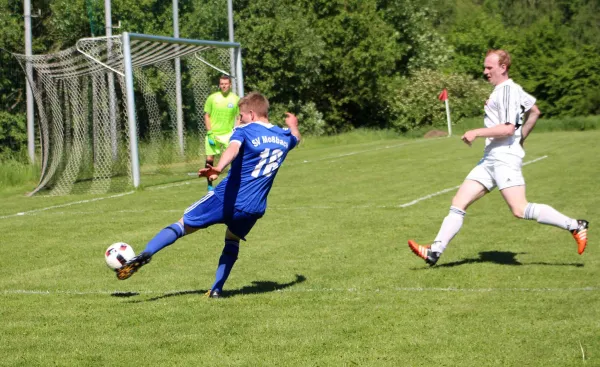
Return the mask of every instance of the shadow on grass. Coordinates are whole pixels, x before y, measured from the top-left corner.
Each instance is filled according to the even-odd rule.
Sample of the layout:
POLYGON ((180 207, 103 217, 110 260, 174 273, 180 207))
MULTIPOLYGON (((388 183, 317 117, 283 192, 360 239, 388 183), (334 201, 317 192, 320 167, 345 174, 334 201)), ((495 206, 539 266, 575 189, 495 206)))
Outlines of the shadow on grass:
POLYGON ((441 263, 431 268, 437 268, 452 267, 469 264, 482 263, 491 263, 501 265, 509 265, 513 266, 530 265, 560 266, 566 266, 583 267, 584 263, 568 263, 560 262, 556 263, 542 262, 533 262, 523 263, 517 260, 515 256, 522 254, 528 254, 526 253, 517 253, 505 251, 486 251, 484 252, 480 252, 478 258, 469 258, 448 263, 441 263))
MULTIPOLYGON (((253 281, 251 285, 245 286, 239 289, 225 290, 221 293, 221 298, 226 298, 236 296, 242 294, 244 295, 264 293, 278 291, 306 281, 306 277, 302 275, 296 274, 293 281, 286 283, 281 283, 270 281, 253 281)), ((171 297, 189 295, 204 295, 209 289, 202 289, 200 290, 193 290, 173 292, 143 300, 135 300, 129 302, 136 303, 154 301, 171 297)), ((125 298, 140 295, 138 292, 117 292, 110 295, 114 297, 123 297, 125 298)))

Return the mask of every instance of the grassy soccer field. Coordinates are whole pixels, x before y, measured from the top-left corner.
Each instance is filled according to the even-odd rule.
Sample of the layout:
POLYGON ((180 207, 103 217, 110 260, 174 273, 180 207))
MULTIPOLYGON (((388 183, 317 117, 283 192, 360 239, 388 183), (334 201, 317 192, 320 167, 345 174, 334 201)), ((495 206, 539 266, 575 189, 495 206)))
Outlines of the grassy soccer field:
POLYGON ((223 243, 224 226, 216 226, 184 238, 156 255, 152 262, 128 280, 119 282, 104 263, 103 252, 111 242, 127 241, 139 252, 157 231, 178 219, 185 208, 204 194, 206 182, 196 179, 172 185, 157 186, 120 196, 23 197, 5 193, 0 199, 0 316, 0 365, 75 365, 82 366, 135 365, 191 366, 206 365, 271 366, 355 366, 599 366, 600 360, 600 200, 598 193, 600 159, 600 131, 534 133, 527 143, 525 174, 529 201, 548 204, 567 215, 590 220, 590 245, 581 257, 569 232, 513 218, 497 191, 492 193, 469 209, 464 225, 435 268, 429 268, 409 251, 405 240, 432 241, 449 207, 455 189, 482 155, 483 140, 469 148, 456 137, 426 140, 310 141, 291 153, 280 172, 270 196, 268 212, 249 235, 221 299, 206 299, 202 294, 210 287, 223 243))

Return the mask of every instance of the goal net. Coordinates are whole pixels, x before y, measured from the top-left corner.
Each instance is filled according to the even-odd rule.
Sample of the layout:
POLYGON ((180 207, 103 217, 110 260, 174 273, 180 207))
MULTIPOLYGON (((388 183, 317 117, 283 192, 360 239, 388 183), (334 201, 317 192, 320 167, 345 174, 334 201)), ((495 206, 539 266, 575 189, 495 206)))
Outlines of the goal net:
POLYGON ((216 91, 219 77, 224 74, 232 78, 233 93, 243 95, 240 47, 239 43, 180 39, 147 35, 125 33, 121 36, 80 39, 74 47, 53 54, 29 56, 14 54, 26 73, 35 97, 41 152, 41 179, 31 195, 39 192, 51 195, 63 195, 73 193, 95 193, 119 192, 142 185, 148 186, 189 179, 204 163, 204 142, 206 131, 204 120, 204 104, 209 94, 216 91))

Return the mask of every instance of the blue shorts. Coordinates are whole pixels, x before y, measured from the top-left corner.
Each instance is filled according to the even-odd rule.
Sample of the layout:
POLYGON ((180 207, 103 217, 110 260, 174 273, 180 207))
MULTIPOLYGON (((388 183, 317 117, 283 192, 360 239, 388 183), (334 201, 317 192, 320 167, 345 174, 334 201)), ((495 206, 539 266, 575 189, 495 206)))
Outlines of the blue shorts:
POLYGON ((247 213, 233 208, 229 210, 225 210, 223 203, 212 191, 186 209, 183 216, 184 224, 196 228, 206 228, 212 225, 220 223, 226 224, 231 233, 244 240, 247 235, 257 221, 263 215, 247 213))

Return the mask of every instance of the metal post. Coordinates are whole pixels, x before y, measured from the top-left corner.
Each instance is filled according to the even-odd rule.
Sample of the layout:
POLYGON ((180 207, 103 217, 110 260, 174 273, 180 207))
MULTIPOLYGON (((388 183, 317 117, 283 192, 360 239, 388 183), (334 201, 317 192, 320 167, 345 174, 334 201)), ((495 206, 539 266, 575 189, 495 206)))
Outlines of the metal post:
MULTIPOLYGON (((234 34, 233 13, 233 9, 232 0, 228 0, 228 30, 229 42, 234 42, 234 34)), ((231 48, 230 53, 230 74, 236 77, 236 79, 240 77, 238 75, 236 72, 235 54, 235 50, 231 48)), ((243 92, 240 92, 239 88, 235 88, 235 83, 234 86, 234 92, 241 97, 243 96, 243 92)))
POLYGON ((446 99, 445 102, 446 112, 447 116, 448 132, 448 136, 449 138, 452 134, 451 121, 449 105, 448 99, 446 99))
POLYGON ((131 161, 131 169, 133 186, 137 188, 140 184, 140 171, 138 150, 137 133, 134 92, 133 74, 133 70, 130 46, 130 37, 128 32, 123 32, 122 36, 123 40, 123 58, 126 89, 127 113, 129 130, 131 161))
MULTIPOLYGON (((176 91, 176 107, 177 129, 178 138, 179 140, 180 154, 183 158, 184 154, 184 139, 183 128, 182 105, 181 82, 181 68, 180 59, 178 56, 174 61, 175 69, 175 73, 176 83, 175 87, 176 91)), ((173 0, 173 22, 174 38, 179 38, 178 10, 178 0, 173 0)))
MULTIPOLYGON (((34 114, 34 101, 33 94, 29 79, 33 77, 31 61, 27 60, 26 65, 26 99, 27 121, 27 139, 28 155, 31 163, 35 163, 35 137, 34 114)), ((24 0, 24 17, 25 39, 25 55, 28 56, 32 55, 32 45, 31 22, 31 5, 30 0, 24 0)))
MULTIPOLYGON (((109 110, 110 130, 112 154, 113 161, 118 159, 118 146, 116 110, 116 99, 114 81, 114 74, 109 70, 108 75, 109 110)), ((112 50, 112 41, 110 37, 112 36, 111 0, 105 0, 105 25, 107 40, 107 64, 111 66, 112 50)))
POLYGON ((244 87, 243 78, 242 63, 241 46, 240 46, 235 49, 236 51, 236 59, 237 73, 236 71, 237 79, 237 83, 239 95, 241 98, 244 94, 244 87))

